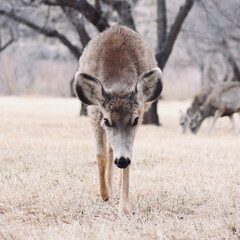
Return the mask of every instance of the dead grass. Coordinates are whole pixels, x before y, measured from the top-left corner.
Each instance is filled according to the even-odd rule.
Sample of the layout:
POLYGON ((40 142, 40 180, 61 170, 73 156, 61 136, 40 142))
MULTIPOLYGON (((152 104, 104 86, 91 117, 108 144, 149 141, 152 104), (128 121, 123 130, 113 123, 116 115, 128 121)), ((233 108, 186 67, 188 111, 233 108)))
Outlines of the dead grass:
POLYGON ((114 187, 114 198, 116 203, 111 205, 101 201, 98 192, 98 185, 97 166, 95 162, 93 140, 88 119, 84 117, 78 118, 79 102, 75 99, 31 98, 0 97, 0 239, 136 239, 240 239, 240 136, 234 137, 230 131, 231 126, 228 119, 221 119, 217 124, 217 134, 208 138, 206 131, 206 124, 202 127, 198 135, 194 137, 190 134, 180 135, 178 129, 178 109, 187 107, 188 102, 161 101, 159 105, 160 114, 163 127, 141 126, 138 133, 134 149, 134 158, 131 168, 131 183, 130 188, 131 198, 135 205, 135 215, 121 218, 117 218, 119 190, 116 183, 114 187))

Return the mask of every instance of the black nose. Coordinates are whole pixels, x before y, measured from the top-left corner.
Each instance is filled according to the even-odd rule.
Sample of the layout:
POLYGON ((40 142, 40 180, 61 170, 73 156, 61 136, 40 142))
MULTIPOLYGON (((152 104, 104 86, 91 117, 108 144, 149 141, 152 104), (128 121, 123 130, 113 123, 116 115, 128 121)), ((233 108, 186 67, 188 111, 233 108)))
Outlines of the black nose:
POLYGON ((118 159, 116 158, 114 162, 117 167, 120 168, 125 168, 129 166, 131 162, 129 158, 120 157, 122 158, 118 159))

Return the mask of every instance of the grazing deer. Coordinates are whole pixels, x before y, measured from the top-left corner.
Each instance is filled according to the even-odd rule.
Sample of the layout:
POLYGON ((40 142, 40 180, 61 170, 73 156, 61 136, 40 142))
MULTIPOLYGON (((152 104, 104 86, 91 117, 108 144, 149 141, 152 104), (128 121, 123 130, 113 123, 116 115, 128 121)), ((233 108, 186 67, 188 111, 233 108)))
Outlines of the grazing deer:
POLYGON ((113 26, 99 35, 90 42, 84 50, 79 63, 79 69, 75 76, 75 90, 77 95, 82 102, 89 106, 89 114, 94 132, 95 136, 96 150, 96 156, 98 165, 100 186, 100 194, 103 200, 107 201, 112 195, 112 171, 113 159, 116 166, 122 170, 121 193, 119 207, 119 214, 125 213, 129 213, 131 209, 131 204, 129 201, 129 166, 132 160, 132 150, 137 128, 142 123, 143 114, 148 108, 152 102, 158 99, 162 90, 161 71, 157 66, 153 51, 144 41, 139 34, 126 27, 120 26, 113 26))
MULTIPOLYGON (((190 124, 190 129, 193 133, 197 133, 204 119, 208 118, 213 116, 212 126, 210 130, 210 134, 216 122, 216 121, 219 117, 228 116, 232 117, 231 116, 235 113, 240 112, 240 83, 238 82, 228 82, 220 85, 213 90, 204 103, 195 114, 191 117, 190 124)), ((240 132, 238 128, 237 133, 240 132)))
MULTIPOLYGON (((230 82, 222 82, 224 83, 220 83, 213 86, 202 88, 199 93, 195 96, 193 102, 189 108, 187 110, 185 115, 181 110, 180 113, 180 118, 179 122, 181 129, 181 133, 185 133, 188 128, 191 121, 191 119, 204 103, 212 92, 213 91, 218 91, 218 92, 236 83, 230 82)), ((211 125, 209 120, 209 125, 208 130, 209 134, 214 129, 216 121, 211 125)), ((233 130, 234 128, 234 126, 233 115, 228 115, 228 117, 230 118, 232 125, 233 130)))
POLYGON ((181 129, 181 133, 185 133, 186 131, 189 127, 190 122, 191 118, 197 111, 200 107, 206 100, 209 95, 212 91, 213 88, 211 87, 207 87, 209 88, 202 88, 199 93, 195 96, 193 101, 191 105, 187 110, 185 114, 183 113, 185 112, 180 111, 180 118, 179 122, 181 129))

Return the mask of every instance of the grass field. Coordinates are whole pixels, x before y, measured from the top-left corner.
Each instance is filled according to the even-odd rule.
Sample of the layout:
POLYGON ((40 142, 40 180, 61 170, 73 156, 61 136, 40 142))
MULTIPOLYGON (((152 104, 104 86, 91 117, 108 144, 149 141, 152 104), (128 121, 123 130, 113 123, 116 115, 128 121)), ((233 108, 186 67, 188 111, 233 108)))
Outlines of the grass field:
MULTIPOLYGON (((178 127, 178 110, 186 108, 190 102, 161 101, 158 107, 163 127, 147 126, 140 126, 135 143, 130 175, 130 197, 135 206, 135 215, 117 218, 119 191, 116 181, 113 186, 114 194, 114 203, 110 204, 101 200, 98 193, 98 186, 97 165, 95 161, 93 139, 88 119, 84 117, 78 117, 79 107, 79 102, 75 99, 35 98, 27 97, 0 97, 0 239, 118 239, 240 239, 240 136, 236 137, 232 135, 230 122, 227 118, 217 121, 217 134, 208 137, 205 123, 196 136, 190 134, 180 135, 178 127)), ((114 176, 117 180, 117 168, 114 176)))

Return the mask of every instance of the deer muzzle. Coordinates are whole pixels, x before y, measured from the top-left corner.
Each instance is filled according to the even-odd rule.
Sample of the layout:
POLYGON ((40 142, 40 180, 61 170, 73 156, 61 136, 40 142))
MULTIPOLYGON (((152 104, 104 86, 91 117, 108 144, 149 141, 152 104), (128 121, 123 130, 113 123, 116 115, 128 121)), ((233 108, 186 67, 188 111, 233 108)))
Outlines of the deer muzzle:
POLYGON ((122 158, 116 158, 114 162, 117 167, 120 168, 126 168, 131 164, 131 160, 128 158, 120 157, 122 158))

